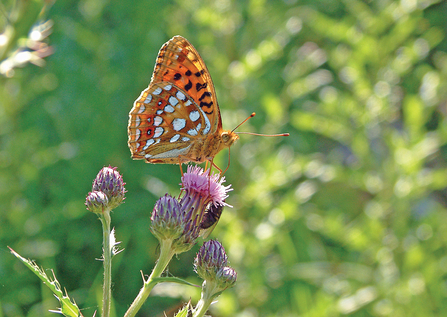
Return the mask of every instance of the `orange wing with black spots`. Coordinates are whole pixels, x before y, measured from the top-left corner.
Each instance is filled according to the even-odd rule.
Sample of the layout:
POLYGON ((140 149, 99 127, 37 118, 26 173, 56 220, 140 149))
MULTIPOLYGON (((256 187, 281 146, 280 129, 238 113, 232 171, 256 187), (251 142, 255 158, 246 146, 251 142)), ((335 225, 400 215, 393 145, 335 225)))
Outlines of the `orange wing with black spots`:
POLYGON ((212 80, 204 62, 195 48, 184 37, 176 36, 162 46, 158 55, 153 75, 148 88, 144 90, 136 101, 129 115, 128 136, 128 144, 134 159, 144 159, 150 163, 169 163, 174 164, 192 161, 197 162, 211 161, 220 150, 231 145, 238 137, 235 133, 223 130, 220 113, 212 80))
POLYGON ((164 44, 159 53, 151 82, 171 82, 181 89, 196 102, 206 114, 213 124, 211 134, 222 128, 220 113, 212 80, 208 70, 204 62, 195 48, 184 38, 180 36, 174 36, 171 40, 164 44))

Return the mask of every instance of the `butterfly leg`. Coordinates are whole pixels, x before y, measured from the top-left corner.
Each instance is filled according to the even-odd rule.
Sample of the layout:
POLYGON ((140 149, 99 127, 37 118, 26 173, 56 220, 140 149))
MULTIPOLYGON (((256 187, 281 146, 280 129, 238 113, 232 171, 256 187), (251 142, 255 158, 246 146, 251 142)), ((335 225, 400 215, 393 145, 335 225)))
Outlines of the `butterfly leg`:
MULTIPOLYGON (((181 173, 181 178, 183 178, 183 173, 181 160, 181 156, 179 154, 178 160, 179 158, 179 165, 181 173)), ((183 192, 183 185, 182 188, 179 194, 178 198, 179 200, 183 192)))
POLYGON ((230 164, 230 148, 228 148, 228 164, 226 168, 223 172, 221 171, 220 177, 222 177, 226 172, 229 168, 230 164))
MULTIPOLYGON (((219 172, 221 178, 222 175, 222 169, 221 169, 215 164, 214 163, 212 159, 211 162, 211 166, 214 166, 219 172)), ((228 168, 225 170, 226 171, 228 168)))
POLYGON ((179 162, 179 166, 181 173, 181 177, 183 177, 182 163, 179 162))
POLYGON ((219 175, 220 173, 219 179, 225 174, 228 169, 230 165, 230 147, 229 149, 229 153, 228 164, 225 170, 223 171, 215 164, 214 164, 213 160, 214 158, 210 161, 212 166, 213 166, 217 169, 219 170, 219 175))
MULTIPOLYGON (((214 161, 214 157, 210 160, 212 161, 206 161, 206 166, 207 168, 209 162, 210 164, 209 173, 208 178, 209 176, 208 188, 210 191, 211 175, 211 170, 213 166, 217 169, 218 169, 220 174, 222 173, 222 171, 215 163, 214 165, 213 159, 214 161)), ((206 171, 206 168, 205 169, 206 171)))
POLYGON ((183 173, 182 166, 181 158, 184 158, 184 156, 180 155, 178 156, 179 164, 178 162, 180 169, 181 173, 181 177, 183 177, 183 173))

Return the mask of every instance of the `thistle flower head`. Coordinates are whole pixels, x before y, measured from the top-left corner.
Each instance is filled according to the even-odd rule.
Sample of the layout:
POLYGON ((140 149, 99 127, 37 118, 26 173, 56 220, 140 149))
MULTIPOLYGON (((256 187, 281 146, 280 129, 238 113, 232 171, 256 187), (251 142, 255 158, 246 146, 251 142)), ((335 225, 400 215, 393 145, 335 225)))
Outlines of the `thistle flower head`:
POLYGON ((196 256, 194 263, 194 269, 201 278, 205 280, 214 280, 219 270, 226 266, 228 261, 227 256, 223 247, 221 243, 216 240, 209 240, 203 244, 196 256))
POLYGON ((237 278, 237 273, 233 268, 229 267, 223 267, 218 271, 216 275, 216 279, 220 289, 221 287, 222 291, 233 286, 236 282, 237 278))
POLYGON ((178 200, 167 194, 157 201, 153 210, 151 218, 151 230, 160 242, 163 240, 171 240, 173 251, 177 254, 190 250, 196 242, 200 229, 195 219, 192 219, 192 210, 186 210, 179 204, 178 200))
POLYGON ((199 225, 202 232, 199 233, 203 237, 207 237, 214 228, 213 225, 216 224, 222 211, 223 206, 230 206, 224 202, 228 196, 228 192, 232 190, 231 185, 225 186, 223 185, 225 178, 223 177, 219 179, 219 174, 210 174, 209 170, 205 171, 200 167, 196 166, 188 166, 187 172, 182 177, 182 189, 184 192, 181 202, 182 208, 186 211, 192 211, 193 213, 191 219, 194 219, 194 223, 199 225))
POLYGON ((93 191, 88 193, 85 204, 86 205, 88 210, 95 213, 102 214, 106 208, 108 208, 109 201, 107 197, 103 192, 99 191, 93 191))
POLYGON ((182 181, 182 189, 188 194, 195 194, 201 196, 206 202, 206 203, 210 202, 217 207, 217 205, 230 206, 224 202, 228 196, 228 192, 232 190, 231 185, 225 186, 221 185, 225 182, 225 177, 219 178, 220 175, 214 173, 210 175, 210 170, 204 171, 200 166, 188 166, 187 172, 183 174, 182 181))
POLYGON ((122 203, 124 199, 124 195, 126 191, 124 187, 125 183, 123 181, 122 177, 115 167, 108 166, 110 167, 103 167, 97 175, 93 183, 92 190, 95 191, 100 191, 104 193, 107 197, 109 201, 109 208, 114 209, 122 203))
POLYGON ((232 268, 227 266, 228 263, 227 256, 223 247, 217 240, 210 240, 203 245, 196 256, 194 263, 194 268, 197 273, 204 281, 202 285, 202 298, 212 299, 218 296, 226 289, 233 286, 235 284, 237 277, 236 271, 232 268))
POLYGON ((178 201, 170 195, 166 194, 167 195, 161 197, 156 203, 153 210, 151 218, 151 231, 159 240, 164 239, 177 239, 183 232, 185 225, 185 216, 178 201))

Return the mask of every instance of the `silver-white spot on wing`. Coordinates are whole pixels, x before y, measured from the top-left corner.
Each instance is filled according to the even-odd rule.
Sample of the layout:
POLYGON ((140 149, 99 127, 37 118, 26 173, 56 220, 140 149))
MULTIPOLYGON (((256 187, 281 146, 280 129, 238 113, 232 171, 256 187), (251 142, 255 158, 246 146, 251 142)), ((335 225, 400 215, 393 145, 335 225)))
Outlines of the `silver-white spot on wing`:
POLYGON ((176 96, 177 98, 183 101, 186 99, 185 93, 184 95, 181 91, 177 91, 176 96))
POLYGON ((172 122, 173 127, 175 131, 179 131, 185 127, 186 125, 186 120, 182 118, 175 118, 172 122))
MULTIPOLYGON (((200 107, 197 107, 197 108, 202 114, 202 116, 205 122, 205 127, 203 131, 202 130, 202 135, 205 135, 209 133, 211 129, 211 124, 208 117, 200 107)), ((196 129, 198 131, 200 131, 200 127, 198 125, 196 129)))
POLYGON ((188 100, 185 102, 185 106, 189 106, 193 103, 189 100, 188 100))
POLYGON ((138 126, 140 125, 141 121, 140 117, 138 116, 136 116, 135 125, 138 126))
POLYGON ((158 87, 153 91, 154 96, 155 95, 159 95, 162 91, 162 88, 158 87))
POLYGON ((172 85, 170 84, 167 85, 163 88, 168 91, 172 89, 172 85))
POLYGON ((197 130, 195 129, 191 129, 187 131, 187 134, 191 136, 197 136, 198 134, 197 130))
POLYGON ((154 124, 155 126, 159 126, 163 121, 162 117, 158 116, 157 115, 154 119, 154 124))
POLYGON ((193 122, 197 121, 200 117, 200 115, 199 111, 195 110, 193 111, 191 111, 189 115, 189 117, 193 122))
POLYGON ((140 138, 141 134, 141 130, 140 129, 136 129, 135 134, 135 140, 138 140, 140 138))
POLYGON ((191 140, 189 139, 191 138, 186 137, 182 137, 182 141, 186 142, 191 140))
POLYGON ((146 144, 143 148, 143 150, 145 150, 151 145, 155 143, 154 139, 150 139, 148 140, 147 140, 146 144))
POLYGON ((175 111, 175 110, 171 105, 167 105, 164 107, 164 111, 168 113, 171 113, 175 111))
POLYGON ((177 140, 181 137, 179 136, 181 135, 177 134, 173 136, 170 140, 171 143, 173 143, 177 141, 179 141, 177 140))
POLYGON ((140 104, 140 105, 139 109, 137 113, 140 114, 144 112, 146 108, 143 104, 140 104))
POLYGON ((156 114, 161 115, 163 112, 163 110, 158 110, 157 109, 156 114))
POLYGON ((172 106, 176 106, 178 103, 179 102, 175 97, 171 96, 170 98, 169 96, 169 102, 172 106))
POLYGON ((155 130, 155 132, 153 137, 156 138, 160 137, 164 132, 164 129, 161 127, 157 127, 155 130))
POLYGON ((152 100, 152 96, 153 95, 149 94, 148 95, 144 101, 145 104, 147 104, 151 102, 152 100))
POLYGON ((182 155, 187 153, 192 144, 190 144, 190 145, 184 148, 180 149, 174 149, 157 154, 152 156, 155 159, 170 158, 174 158, 172 157, 178 158, 178 156, 182 155))

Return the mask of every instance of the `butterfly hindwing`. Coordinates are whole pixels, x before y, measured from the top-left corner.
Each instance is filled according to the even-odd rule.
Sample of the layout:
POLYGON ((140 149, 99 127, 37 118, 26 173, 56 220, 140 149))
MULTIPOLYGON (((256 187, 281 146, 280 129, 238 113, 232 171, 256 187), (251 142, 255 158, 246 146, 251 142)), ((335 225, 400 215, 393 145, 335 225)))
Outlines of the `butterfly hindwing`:
POLYGON ((140 159, 145 159, 149 162, 154 163, 160 162, 167 163, 179 163, 179 156, 187 156, 192 144, 196 140, 209 134, 211 129, 211 123, 203 110, 196 104, 194 100, 171 83, 167 82, 155 83, 145 90, 135 102, 133 109, 130 113, 129 136, 129 145, 133 154, 133 158, 140 159))

